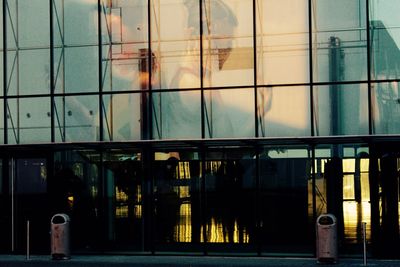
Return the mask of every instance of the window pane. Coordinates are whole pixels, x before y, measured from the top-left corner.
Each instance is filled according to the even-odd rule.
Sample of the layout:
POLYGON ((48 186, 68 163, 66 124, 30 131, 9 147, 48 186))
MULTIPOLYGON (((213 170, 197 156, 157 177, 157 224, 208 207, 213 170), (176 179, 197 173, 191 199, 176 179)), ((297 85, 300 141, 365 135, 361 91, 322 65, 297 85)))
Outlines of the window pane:
POLYGON ((15 26, 17 22, 17 12, 18 14, 17 5, 18 1, 7 1, 7 8, 5 11, 7 32, 6 40, 8 49, 15 49, 17 46, 17 30, 15 26))
POLYGON ((51 142, 51 129, 50 106, 50 98, 42 98, 32 98, 10 99, 8 101, 8 106, 9 110, 8 117, 8 142, 11 144, 34 143, 43 142, 51 142))
POLYGON ((77 48, 71 48, 65 49, 65 92, 79 92, 98 91, 98 72, 99 68, 98 61, 98 47, 81 47, 77 48))
POLYGON ((261 137, 304 136, 311 136, 310 115, 310 110, 309 87, 272 87, 270 88, 262 88, 258 89, 258 112, 259 134, 261 137))
POLYGON ((3 144, 4 142, 4 100, 2 99, 0 99, 0 144, 3 144))
POLYGON ((13 24, 18 26, 18 39, 20 47, 32 47, 43 46, 48 47, 50 42, 50 30, 49 21, 50 23, 49 14, 49 0, 31 0, 27 1, 18 1, 18 24, 13 24))
POLYGON ((153 111, 153 135, 154 139, 167 139, 190 138, 201 138, 201 95, 199 91, 179 91, 177 92, 167 92, 153 93, 152 97, 153 111))
POLYGON ((372 94, 373 98, 372 101, 374 105, 373 112, 373 123, 374 133, 379 134, 400 134, 400 105, 399 101, 400 97, 400 82, 391 82, 389 83, 380 83, 372 84, 372 94))
POLYGON ((180 0, 176 1, 153 1, 154 8, 160 11, 152 13, 152 49, 155 53, 160 70, 160 84, 162 88, 196 88, 200 87, 200 48, 199 3, 201 2, 191 0, 187 1, 180 0))
POLYGON ((233 90, 211 90, 205 91, 205 100, 204 109, 206 137, 211 138, 249 137, 254 137, 255 133, 254 120, 254 89, 235 89, 233 90))
POLYGON ((18 92, 14 90, 9 92, 10 95, 15 94, 21 95, 28 94, 49 94, 50 90, 50 50, 46 49, 41 49, 39 50, 24 50, 19 52, 19 90, 18 92))
POLYGON ((322 82, 333 81, 366 80, 367 76, 367 53, 365 15, 365 1, 353 0, 338 0, 336 1, 324 0, 313 1, 313 35, 314 65, 314 81, 322 82))
POLYGON ((4 87, 3 82, 4 84, 3 75, 3 56, 4 54, 2 50, 0 53, 0 63, 2 67, 1 66, 0 75, 0 96, 3 96, 4 92, 4 87))
POLYGON ((342 85, 322 86, 314 87, 314 96, 315 116, 314 120, 315 126, 315 134, 320 136, 331 135, 343 135, 368 134, 368 92, 366 84, 352 84, 350 85, 342 85))
POLYGON ((304 83, 309 82, 308 24, 308 0, 263 0, 257 2, 257 31, 259 36, 257 38, 258 53, 257 58, 258 84, 299 83, 304 83))
MULTIPOLYGON (((0 27, 0 48, 2 51, 3 47, 3 27, 0 27)), ((3 21, 3 0, 0 0, 0 21, 3 21)))
POLYGON ((77 141, 98 141, 99 132, 98 131, 98 101, 99 103, 98 96, 69 96, 65 97, 55 97, 55 133, 56 141, 60 142, 77 141))
MULTIPOLYGON (((98 7, 97 6, 97 0, 87 0, 83 1, 77 0, 72 0, 68 1, 65 1, 65 3, 62 7, 64 8, 64 34, 66 44, 92 44, 97 43, 98 35, 98 30, 97 23, 98 19, 97 14, 98 7)), ((59 14, 63 11, 58 10, 59 14)))
POLYGON ((400 41, 400 28, 399 30, 400 23, 398 15, 400 11, 400 7, 396 0, 389 0, 383 1, 373 0, 369 2, 372 6, 370 14, 371 25, 369 26, 372 28, 371 35, 372 46, 371 49, 372 67, 371 74, 374 79, 398 79, 400 76, 400 67, 398 63, 400 60, 400 53, 399 49, 400 41))
MULTIPOLYGON (((250 85, 254 84, 254 65, 253 61, 254 57, 253 48, 253 30, 252 19, 253 1, 249 0, 240 0, 242 1, 230 0, 223 1, 217 0, 212 1, 202 1, 203 15, 203 60, 205 77, 204 82, 204 86, 237 86, 250 85)), ((198 12, 198 9, 193 8, 190 12, 198 12)), ((193 15, 189 14, 190 18, 193 15)))
MULTIPOLYGON (((147 73, 148 52, 147 5, 147 1, 114 1, 102 2, 106 14, 102 14, 102 30, 103 42, 108 45, 103 46, 103 82, 104 80, 103 91, 116 91, 149 88, 148 75, 141 75, 140 70, 147 73)), ((153 75, 156 79, 159 76, 153 75)), ((153 51, 157 50, 153 48, 153 51)))
POLYGON ((121 140, 139 140, 141 137, 141 94, 117 94, 113 95, 108 95, 103 97, 104 123, 103 121, 104 129, 104 136, 105 140, 112 140, 116 141, 121 140))

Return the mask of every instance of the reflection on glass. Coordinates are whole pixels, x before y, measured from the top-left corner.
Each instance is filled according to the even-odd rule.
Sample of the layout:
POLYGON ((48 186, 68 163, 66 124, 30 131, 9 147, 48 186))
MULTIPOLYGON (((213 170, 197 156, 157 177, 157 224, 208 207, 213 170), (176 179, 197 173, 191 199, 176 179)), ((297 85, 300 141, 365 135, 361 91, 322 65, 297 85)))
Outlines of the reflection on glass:
POLYGON ((309 136, 311 131, 310 122, 310 110, 309 87, 270 87, 258 89, 258 111, 259 135, 263 137, 301 136, 309 136))
POLYGON ((400 87, 398 82, 391 82, 389 83, 380 83, 372 84, 373 107, 372 110, 373 120, 373 124, 374 133, 379 134, 396 134, 400 133, 400 87))
POLYGON ((152 13, 152 40, 152 49, 155 53, 159 63, 161 88, 169 88, 173 89, 182 88, 196 88, 200 87, 200 47, 199 4, 201 2, 192 0, 186 1, 153 1, 154 6, 159 12, 152 13), (173 16, 168 14, 174 14, 173 16))
POLYGON ((258 33, 257 40, 257 83, 261 85, 263 84, 296 83, 304 83, 309 81, 308 48, 308 0, 302 0, 295 1, 289 0, 263 0, 257 2, 257 29, 258 33))
POLYGON ((315 129, 315 134, 320 136, 335 135, 357 135, 368 134, 368 95, 367 84, 353 85, 339 85, 323 86, 314 87, 314 97, 315 115, 314 119, 315 129))
POLYGON ((98 140, 99 133, 98 124, 99 126, 98 117, 98 96, 67 96, 63 97, 55 97, 55 134, 56 140, 60 142, 71 141, 94 141, 98 140))
POLYGON ((98 1, 96 0, 87 0, 81 1, 77 0, 63 1, 58 0, 57 3, 56 8, 58 8, 57 13, 63 21, 63 27, 65 39, 64 38, 65 44, 72 45, 93 44, 97 43, 98 39, 97 30, 97 13, 98 9, 97 5, 98 1))
POLYGON ((8 132, 8 143, 13 144, 51 142, 51 135, 50 102, 50 98, 39 97, 39 98, 8 99, 8 112, 7 116, 8 132))
POLYGON ((104 135, 106 140, 139 140, 141 131, 141 94, 115 94, 113 95, 106 95, 103 99, 104 111, 105 109, 104 118, 104 135))
POLYGON ((50 41, 49 37, 50 33, 50 26, 49 11, 49 1, 43 0, 37 0, 33 1, 18 1, 18 23, 13 25, 18 25, 18 42, 21 47, 34 47, 43 46, 48 47, 50 41))
POLYGON ((313 41, 314 81, 323 82, 348 81, 351 80, 366 80, 367 76, 367 53, 365 17, 365 1, 353 0, 339 0, 335 1, 325 0, 314 0, 312 10, 313 41), (345 8, 346 12, 342 12, 345 8))
MULTIPOLYGON (((103 54, 103 91, 121 91, 147 89, 149 82, 147 72, 148 52, 147 1, 125 1, 113 0, 111 1, 102 1, 103 12, 101 18, 102 28, 103 54)), ((159 61, 159 54, 154 52, 156 49, 152 47, 154 57, 159 61)), ((154 73, 152 77, 158 80, 158 76, 154 73)), ((155 60, 152 67, 155 71, 155 60)))
POLYGON ((200 107, 201 96, 199 91, 181 91, 177 92, 168 92, 152 93, 153 125, 153 139, 166 139, 193 138, 197 138, 201 137, 201 105, 200 107))
POLYGON ((106 212, 108 217, 107 224, 108 235, 106 240, 114 242, 118 246, 132 246, 136 249, 142 249, 143 228, 142 204, 143 206, 142 189, 142 171, 141 154, 135 151, 111 150, 104 154, 104 162, 106 177, 106 185, 107 189, 106 196, 107 205, 106 212))
POLYGON ((65 62, 64 60, 65 68, 65 86, 64 90, 69 93, 76 92, 83 92, 98 91, 99 84, 98 83, 98 69, 98 46, 93 46, 91 47, 66 48, 64 52, 65 54, 65 62))
POLYGON ((50 82, 50 49, 41 49, 39 50, 25 50, 19 52, 19 84, 18 88, 10 88, 9 93, 11 95, 17 94, 21 95, 26 94, 49 94, 50 82))
POLYGON ((388 0, 384 1, 372 0, 370 2, 371 7, 370 16, 371 24, 370 22, 371 36, 371 54, 372 64, 371 75, 373 79, 381 80, 384 79, 398 79, 400 75, 400 67, 398 63, 400 59, 400 52, 399 48, 400 42, 400 31, 399 27, 400 25, 397 14, 399 14, 400 10, 396 0, 388 0))
POLYGON ((205 102, 204 107, 206 128, 206 137, 212 138, 245 137, 252 137, 255 135, 254 124, 254 90, 250 89, 237 89, 233 90, 211 90, 205 91, 205 102))
MULTIPOLYGON (((202 2, 203 24, 203 48, 204 86, 231 86, 254 85, 253 74, 254 67, 253 58, 253 48, 252 1, 248 0, 237 1, 231 0, 215 0, 202 2)), ((198 20, 196 21, 198 1, 191 0, 191 3, 197 3, 194 7, 190 9, 189 20, 189 26, 194 25, 198 30, 198 20), (192 11, 196 16, 191 16, 192 11)))
POLYGON ((364 155, 365 147, 352 147, 358 153, 349 158, 339 159, 342 166, 342 170, 333 170, 332 167, 333 158, 317 158, 314 164, 316 183, 317 216, 325 212, 333 213, 342 211, 343 215, 334 214, 338 219, 338 236, 342 239, 343 245, 362 244, 362 223, 367 222, 367 241, 369 242, 371 235, 371 208, 369 192, 370 192, 369 183, 369 158, 359 158, 364 155), (332 176, 332 171, 338 174, 343 173, 343 175, 332 176), (339 210, 335 210, 334 205, 340 205, 339 210), (343 179, 342 185, 337 179, 343 179), (343 223, 340 221, 342 216, 343 223), (341 201, 334 202, 339 199, 341 201))

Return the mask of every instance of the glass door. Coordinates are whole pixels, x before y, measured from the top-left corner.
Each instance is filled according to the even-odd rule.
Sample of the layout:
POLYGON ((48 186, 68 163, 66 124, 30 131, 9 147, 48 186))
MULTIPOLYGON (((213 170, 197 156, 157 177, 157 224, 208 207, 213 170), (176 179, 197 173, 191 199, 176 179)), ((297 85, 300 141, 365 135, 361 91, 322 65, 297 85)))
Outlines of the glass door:
POLYGON ((12 252, 21 253, 26 252, 29 237, 30 252, 35 253, 46 253, 49 249, 49 240, 50 218, 47 197, 47 160, 44 158, 12 157, 8 160, 9 192, 11 209, 10 207, 11 215, 9 218, 11 227, 11 242, 10 246, 12 252))

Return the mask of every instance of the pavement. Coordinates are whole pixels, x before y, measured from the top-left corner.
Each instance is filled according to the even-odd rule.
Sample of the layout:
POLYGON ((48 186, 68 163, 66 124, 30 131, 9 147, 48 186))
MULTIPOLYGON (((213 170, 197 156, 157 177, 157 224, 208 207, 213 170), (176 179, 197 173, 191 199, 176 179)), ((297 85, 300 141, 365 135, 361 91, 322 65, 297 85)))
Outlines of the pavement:
MULTIPOLYGON (((336 264, 317 263, 316 258, 281 258, 259 257, 237 257, 203 256, 165 256, 143 255, 136 256, 90 255, 81 255, 73 256, 68 260, 52 260, 50 256, 42 255, 40 256, 32 255, 28 261, 25 255, 0 255, 0 267, 33 266, 89 266, 104 267, 108 266, 155 267, 209 267, 213 266, 230 267, 256 267, 263 266, 267 267, 300 266, 319 266, 323 267, 332 266, 349 266, 353 267, 360 266, 365 266, 362 259, 339 259, 336 264)), ((368 259, 367 266, 400 267, 400 260, 382 260, 368 259)))

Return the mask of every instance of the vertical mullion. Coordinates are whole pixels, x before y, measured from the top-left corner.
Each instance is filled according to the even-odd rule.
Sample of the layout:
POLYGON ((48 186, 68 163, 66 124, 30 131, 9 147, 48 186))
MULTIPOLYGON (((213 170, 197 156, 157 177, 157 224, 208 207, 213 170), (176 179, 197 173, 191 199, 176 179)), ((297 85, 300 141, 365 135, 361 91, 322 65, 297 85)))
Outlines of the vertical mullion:
POLYGON ((257 13, 256 0, 253 0, 253 11, 252 9, 253 17, 253 64, 254 94, 254 110, 255 130, 255 138, 259 137, 258 122, 258 112, 257 108, 258 104, 258 91, 257 84, 258 86, 257 77, 257 36, 256 17, 257 13))
POLYGON ((203 7, 203 0, 199 1, 199 12, 200 34, 199 38, 200 44, 200 49, 199 53, 200 57, 200 80, 201 100, 201 138, 204 139, 205 137, 205 109, 204 104, 205 106, 204 87, 204 72, 203 51, 203 7))
POLYGON ((152 90, 152 79, 153 62, 152 43, 151 32, 152 28, 151 21, 151 9, 152 1, 150 0, 148 2, 148 53, 148 57, 147 62, 148 60, 147 69, 149 75, 148 76, 148 88, 144 89, 148 91, 146 92, 145 93, 145 99, 147 99, 145 109, 146 107, 146 114, 145 119, 144 117, 146 127, 145 130, 146 134, 146 138, 144 139, 152 139, 152 134, 151 117, 152 111, 151 113, 152 101, 151 102, 152 96, 151 94, 152 90))
POLYGON ((49 0, 49 8, 50 30, 50 81, 50 105, 51 133, 51 143, 55 142, 55 122, 54 124, 55 116, 55 109, 54 111, 55 106, 54 91, 55 91, 54 84, 54 31, 53 33, 54 29, 53 23, 54 25, 53 8, 53 0, 49 0))
POLYGON ((2 21, 3 25, 3 93, 4 99, 3 108, 4 130, 4 144, 8 144, 8 136, 7 131, 8 133, 7 127, 8 129, 7 116, 7 64, 7 20, 6 16, 7 8, 7 0, 3 0, 2 6, 3 10, 2 9, 3 15, 2 21))
POLYGON ((102 58, 102 30, 101 17, 102 13, 101 4, 102 6, 101 0, 98 0, 97 5, 97 12, 98 36, 98 73, 99 71, 98 78, 98 85, 99 93, 98 97, 99 97, 98 101, 99 105, 98 109, 99 111, 99 140, 102 141, 104 140, 103 123, 103 88, 102 79, 103 75, 102 58))
POLYGON ((315 136, 314 116, 315 116, 314 108, 314 104, 313 83, 313 46, 312 41, 313 41, 312 16, 312 4, 313 4, 312 0, 308 0, 308 32, 309 52, 309 73, 310 93, 310 112, 311 126, 310 124, 311 130, 311 136, 315 136))
POLYGON ((367 76, 368 82, 367 80, 368 88, 368 110, 369 130, 369 134, 371 135, 373 134, 372 107, 372 94, 371 89, 372 91, 371 84, 371 37, 369 16, 370 16, 369 4, 370 0, 366 0, 366 25, 367 45, 367 76))

